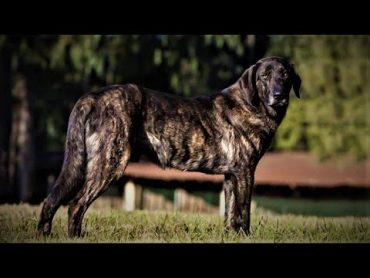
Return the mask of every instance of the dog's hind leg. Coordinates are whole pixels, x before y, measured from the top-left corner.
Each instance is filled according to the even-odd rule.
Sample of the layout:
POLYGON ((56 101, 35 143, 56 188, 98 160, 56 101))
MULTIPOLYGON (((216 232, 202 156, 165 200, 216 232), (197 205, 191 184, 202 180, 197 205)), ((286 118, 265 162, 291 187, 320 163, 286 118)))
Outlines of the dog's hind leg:
POLYGON ((54 185, 54 186, 50 193, 44 201, 38 225, 38 232, 44 235, 49 235, 51 231, 53 217, 60 206, 64 203, 69 201, 72 197, 74 192, 77 192, 82 182, 81 177, 84 175, 81 173, 79 168, 71 169, 66 165, 62 170, 54 185))
POLYGON ((53 217, 61 204, 69 202, 73 195, 78 192, 83 182, 85 167, 85 155, 84 132, 85 119, 87 114, 89 113, 91 104, 89 99, 85 99, 76 104, 70 116, 69 125, 67 135, 66 148, 62 170, 55 183, 53 188, 50 193, 44 201, 39 220, 38 227, 39 234, 49 235, 51 231, 53 217))
MULTIPOLYGON (((86 181, 83 187, 76 197, 70 202, 68 213, 68 234, 70 237, 79 236, 81 235, 82 222, 84 215, 89 207, 108 187, 111 182, 115 178, 119 178, 121 175, 117 175, 117 171, 108 161, 105 157, 100 156, 98 159, 101 164, 100 169, 95 169, 92 166, 88 167, 87 172, 86 181)), ((125 154, 121 160, 120 168, 125 168, 129 159, 129 151, 127 150, 125 154)))
POLYGON ((118 122, 114 119, 111 119, 113 125, 109 125, 105 120, 106 129, 93 134, 86 139, 87 161, 87 165, 85 183, 74 199, 70 203, 68 213, 68 235, 72 237, 81 235, 82 220, 87 210, 94 200, 95 200, 106 190, 113 179, 117 179, 122 176, 130 157, 130 148, 128 136, 128 127, 118 128, 117 125, 122 127, 124 122, 118 122))

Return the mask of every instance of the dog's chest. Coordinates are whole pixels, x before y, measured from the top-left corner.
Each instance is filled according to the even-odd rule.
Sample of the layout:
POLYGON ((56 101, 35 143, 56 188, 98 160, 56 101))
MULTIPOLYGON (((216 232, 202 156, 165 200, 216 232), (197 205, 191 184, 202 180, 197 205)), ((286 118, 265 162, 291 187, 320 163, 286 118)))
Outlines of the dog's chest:
POLYGON ((221 138, 219 145, 220 155, 224 164, 229 165, 235 160, 235 156, 237 153, 237 146, 234 132, 230 131, 226 131, 226 132, 221 138))
POLYGON ((153 149, 157 155, 159 161, 162 166, 165 167, 168 165, 168 161, 169 149, 168 142, 162 138, 160 138, 157 134, 150 132, 146 132, 147 137, 153 149))

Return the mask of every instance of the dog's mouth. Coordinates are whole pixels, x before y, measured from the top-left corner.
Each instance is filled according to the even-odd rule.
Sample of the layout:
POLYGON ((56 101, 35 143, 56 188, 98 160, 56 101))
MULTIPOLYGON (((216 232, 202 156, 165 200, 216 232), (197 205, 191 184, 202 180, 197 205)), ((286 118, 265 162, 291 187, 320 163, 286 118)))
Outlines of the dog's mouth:
POLYGON ((269 106, 278 107, 285 106, 287 103, 287 99, 285 98, 279 97, 277 98, 273 96, 270 96, 267 103, 269 106))

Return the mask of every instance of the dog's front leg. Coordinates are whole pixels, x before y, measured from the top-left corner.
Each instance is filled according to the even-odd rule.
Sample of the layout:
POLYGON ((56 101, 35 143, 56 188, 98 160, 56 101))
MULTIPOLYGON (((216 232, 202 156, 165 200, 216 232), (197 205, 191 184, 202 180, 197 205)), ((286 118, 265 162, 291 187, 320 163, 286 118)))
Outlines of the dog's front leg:
POLYGON ((226 174, 224 183, 225 199, 225 223, 227 228, 231 228, 237 232, 241 229, 247 234, 249 234, 250 228, 250 215, 251 199, 254 183, 254 172, 250 170, 244 171, 246 172, 235 174, 226 174))

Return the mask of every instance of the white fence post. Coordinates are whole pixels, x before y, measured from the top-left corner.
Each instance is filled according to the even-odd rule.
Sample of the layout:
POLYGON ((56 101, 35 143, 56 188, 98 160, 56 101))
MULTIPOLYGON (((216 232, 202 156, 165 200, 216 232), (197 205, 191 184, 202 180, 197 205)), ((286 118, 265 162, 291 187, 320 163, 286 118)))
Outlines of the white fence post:
POLYGON ((130 179, 125 185, 124 190, 124 194, 125 204, 124 204, 126 212, 127 211, 134 211, 136 207, 135 208, 136 198, 135 185, 130 179))
POLYGON ((184 189, 180 188, 176 188, 174 194, 174 209, 177 211, 181 211, 182 208, 184 204, 184 198, 186 197, 187 193, 184 189))
POLYGON ((224 216, 225 212, 225 197, 224 190, 221 190, 220 194, 219 195, 219 212, 220 216, 224 216))

